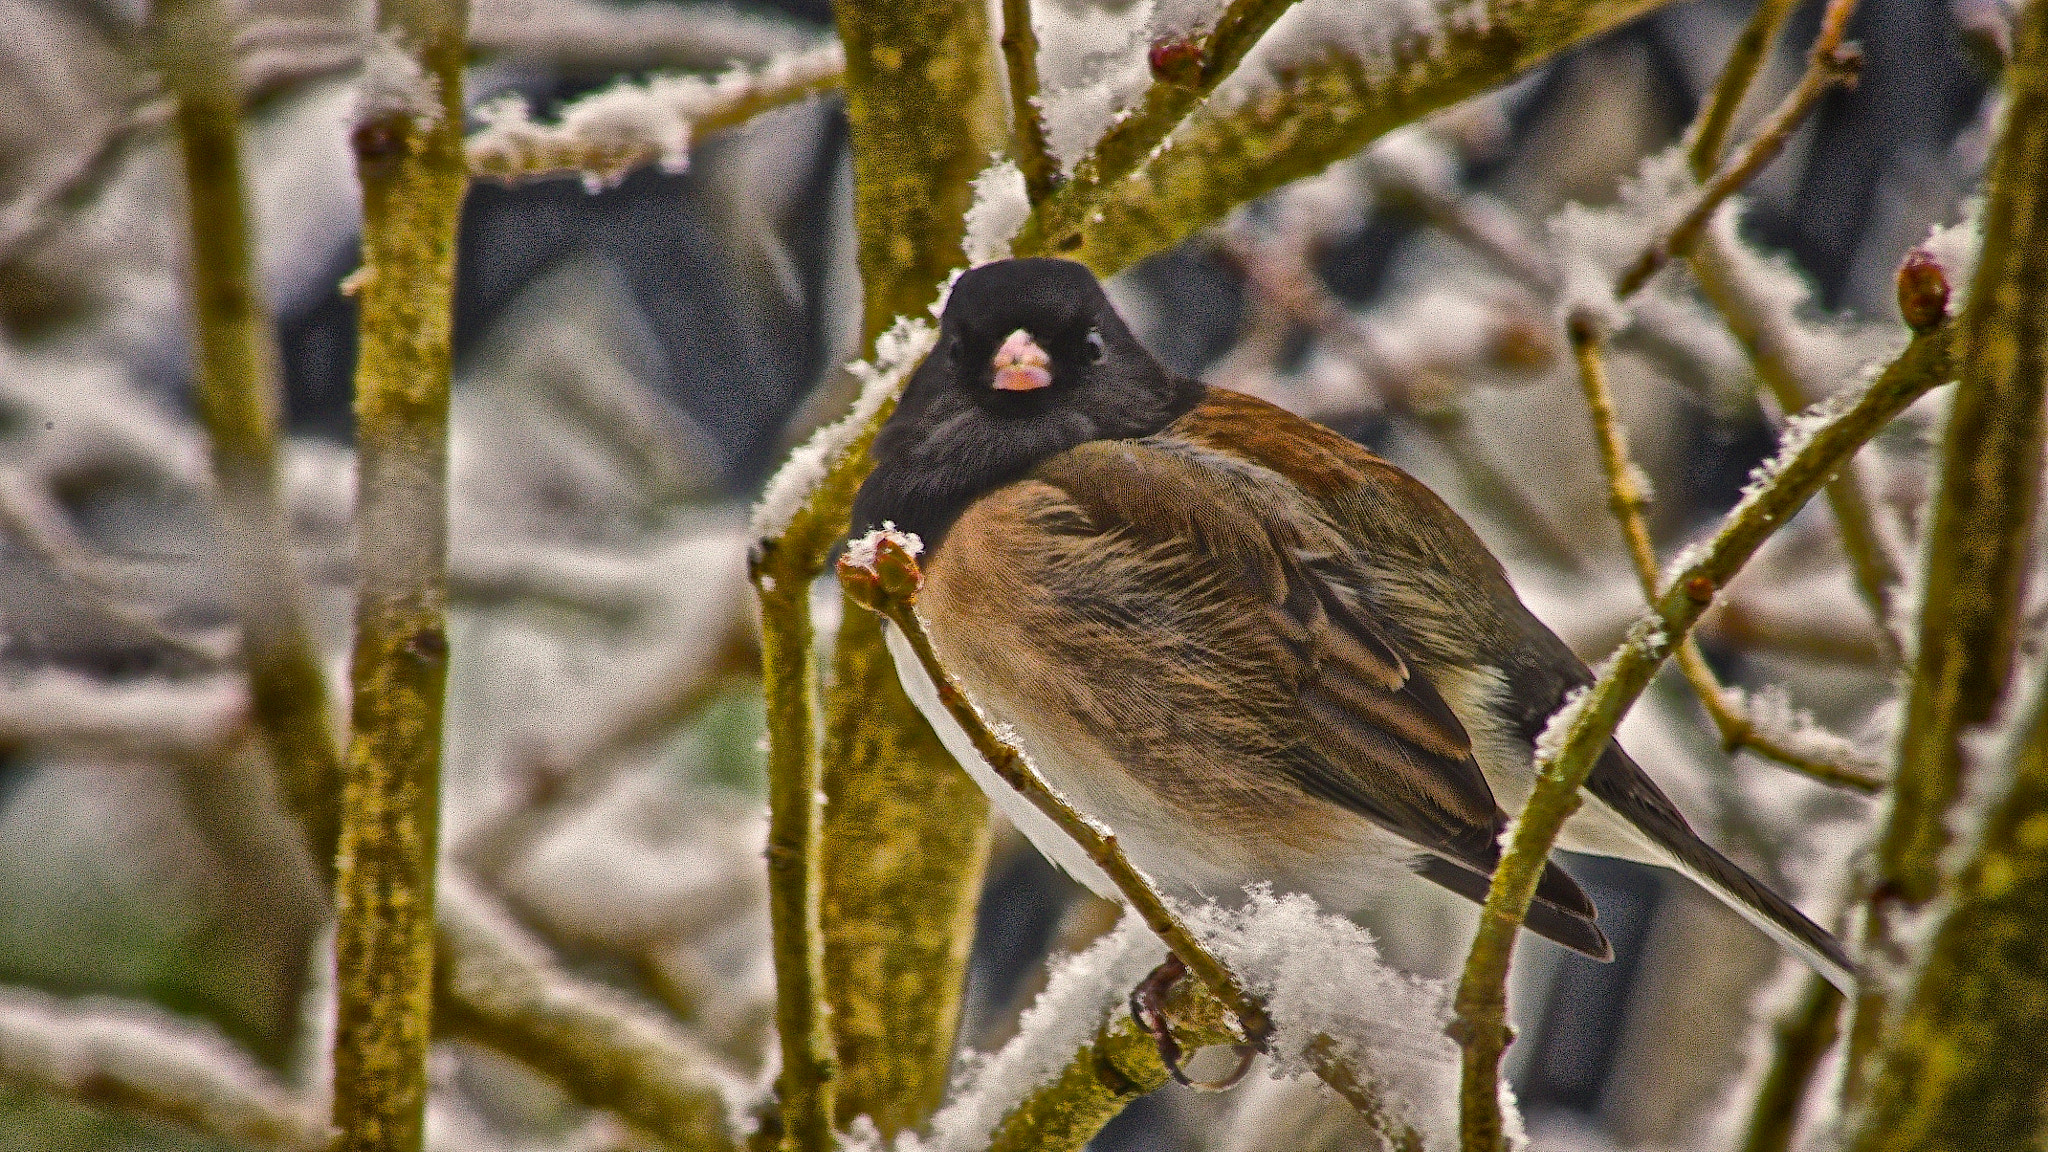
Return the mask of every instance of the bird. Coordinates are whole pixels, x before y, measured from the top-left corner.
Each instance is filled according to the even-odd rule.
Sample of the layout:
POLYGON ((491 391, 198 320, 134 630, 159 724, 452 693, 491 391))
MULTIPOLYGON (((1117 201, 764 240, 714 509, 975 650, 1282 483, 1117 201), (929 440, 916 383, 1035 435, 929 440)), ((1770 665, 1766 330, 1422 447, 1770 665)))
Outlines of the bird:
MULTIPOLYGON (((1114 833, 1131 862, 1174 896, 1230 901, 1254 885, 1312 896, 1323 908, 1356 913, 1398 885, 1427 882, 1483 903, 1510 817, 1533 789, 1535 745, 1553 714, 1594 678, 1584 663, 1520 601, 1502 565, 1448 503, 1406 472, 1332 430, 1258 399, 1167 370, 1134 335, 1086 265, 1036 256, 984 264, 960 274, 944 303, 936 337, 871 446, 874 466, 854 497, 851 528, 915 534, 924 578, 916 606, 938 660, 992 722, 1007 727, 1050 785, 1114 833)), ((1839 940, 1706 842, 1617 740, 1600 754, 1558 848, 1667 866, 1692 879, 1841 989, 1853 989, 1854 968, 1839 940)), ((1117 898, 1108 877, 1046 816, 997 776, 948 712, 910 645, 891 627, 887 639, 903 686, 950 751, 1037 849, 1098 895, 1117 898)), ((1614 956, 1593 901, 1555 857, 1548 861, 1523 927, 1597 961, 1614 956)))

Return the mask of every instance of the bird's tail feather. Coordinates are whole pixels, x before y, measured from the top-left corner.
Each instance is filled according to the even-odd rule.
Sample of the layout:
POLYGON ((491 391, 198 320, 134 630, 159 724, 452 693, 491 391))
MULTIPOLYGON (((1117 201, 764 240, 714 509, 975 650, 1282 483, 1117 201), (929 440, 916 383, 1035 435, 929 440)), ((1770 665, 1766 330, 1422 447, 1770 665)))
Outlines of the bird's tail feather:
POLYGON ((1698 836, 1648 776, 1617 746, 1611 744, 1588 781, 1588 790, 1655 848, 1655 855, 1724 902, 1729 907, 1800 958, 1843 993, 1853 995, 1856 987, 1856 971, 1840 941, 1793 906, 1789 901, 1753 877, 1698 836))

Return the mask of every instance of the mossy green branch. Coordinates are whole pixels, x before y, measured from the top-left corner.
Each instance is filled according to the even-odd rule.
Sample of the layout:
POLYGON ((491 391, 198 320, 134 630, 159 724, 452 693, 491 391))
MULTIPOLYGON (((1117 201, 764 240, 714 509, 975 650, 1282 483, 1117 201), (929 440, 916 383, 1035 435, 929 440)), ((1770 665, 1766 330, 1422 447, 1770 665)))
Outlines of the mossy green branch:
POLYGON ((1352 154, 1385 133, 1489 88, 1570 47, 1670 2, 1659 0, 1489 0, 1483 17, 1443 23, 1431 34, 1410 37, 1363 61, 1338 54, 1303 63, 1270 88, 1231 108, 1212 100, 1197 108, 1126 178, 1088 190, 1079 184, 1046 200, 1014 244, 1019 254, 1067 255, 1106 276, 1221 219, 1235 207, 1352 154))
POLYGON ((1906 704, 1894 808, 1878 852, 1887 895, 1909 906, 1923 905, 1937 893, 1947 813, 1963 782, 1962 737, 1999 708, 2011 673, 2023 574, 2039 553, 2028 546, 2043 468, 2044 392, 2048 386, 2048 169, 2048 5, 2035 0, 2021 15, 2006 73, 2006 128, 1990 167, 1984 246, 1960 321, 1959 385, 1944 436, 1940 490, 1931 514, 1917 658, 1906 704))
MULTIPOLYGON (((1124 1012, 1118 1010, 1055 1076, 1026 1095, 1001 1121, 993 1132, 988 1152, 1080 1152, 1101 1129, 1135 1099, 1163 1087, 1170 1077, 1155 1041, 1124 1012)), ((1161 1008, 1182 1051, 1191 1052, 1206 1046, 1236 1044, 1224 1006, 1199 983, 1185 980, 1175 986, 1161 1008)))
POLYGON ((1234 71, 1258 40, 1296 0, 1231 0, 1207 32, 1181 41, 1163 41, 1152 46, 1149 59, 1156 79, 1128 114, 1115 121, 1086 156, 1081 159, 1055 199, 1046 204, 1047 218, 1055 229, 1071 229, 1082 221, 1089 207, 1108 189, 1140 168, 1166 137, 1234 71))
POLYGON ((988 800, 965 773, 958 770, 902 690, 880 635, 879 618, 848 605, 842 618, 826 705, 823 849, 826 986, 833 1002, 832 1026, 840 1072, 837 1112, 841 1127, 866 1114, 886 1137, 920 1125, 939 1107, 947 1086, 988 847, 988 800))
POLYGON ((364 209, 356 394, 358 599, 353 667, 353 730, 343 788, 337 892, 337 1021, 334 1056, 334 1114, 342 1152, 418 1152, 422 1137, 434 953, 434 898, 443 707, 446 671, 447 447, 456 226, 467 178, 461 135, 465 10, 461 0, 385 0, 377 16, 381 37, 416 60, 417 73, 389 78, 411 90, 385 107, 367 106, 353 136, 364 209))
POLYGON ((818 712, 815 641, 809 606, 811 584, 822 564, 774 540, 757 543, 750 570, 760 602, 766 722, 770 738, 768 770, 770 816, 767 851, 772 946, 776 977, 776 1018, 782 1065, 777 1085, 786 1146, 804 1152, 821 1152, 834 1146, 835 1062, 824 995, 819 794, 821 781, 816 719, 818 712))
POLYGON ((1825 1059, 1839 1035, 1844 996, 1819 976, 1809 976, 1801 1002, 1776 1025, 1774 1059, 1760 1086, 1741 1148, 1743 1152, 1789 1152, 1796 1132, 1802 1106, 1825 1059))
POLYGON ((728 1115, 727 1097, 742 1081, 724 1071, 720 1059, 665 1022, 610 991, 561 972, 541 948, 473 897, 457 892, 441 902, 439 955, 435 984, 435 1034, 469 1041, 519 1060, 553 1079, 577 1103, 611 1111, 678 1152, 730 1152, 738 1146, 728 1115))
POLYGON ((1988 816, 1975 857, 1959 876, 1947 911, 1881 1060, 1860 1131, 1852 1147, 1858 1152, 1903 1152, 1914 1150, 2038 1149, 2048 1145, 2048 1092, 2042 1088, 2042 1069, 2048 1058, 2048 950, 2042 947, 2042 926, 2048 923, 2048 680, 2032 702, 2030 732, 2020 750, 2011 786, 1988 816))
POLYGON ((258 292, 240 158, 239 95, 233 64, 231 29, 217 0, 168 0, 154 9, 164 81, 177 100, 176 119, 186 181, 190 236, 190 277, 197 348, 194 404, 208 433, 231 579, 243 625, 242 650, 248 677, 252 717, 267 741, 285 803, 299 820, 318 872, 331 883, 335 856, 341 759, 328 706, 325 678, 303 620, 300 583, 277 486, 280 395, 271 323, 258 292))
POLYGON ((963 265, 964 215, 972 200, 971 182, 1007 138, 996 75, 997 53, 986 4, 956 0, 908 4, 889 0, 846 0, 834 9, 846 61, 845 85, 854 178, 854 218, 864 295, 865 337, 872 341, 900 315, 920 315, 947 274, 963 265))
MULTIPOLYGON (((898 686, 876 629, 849 611, 832 660, 833 684, 827 702, 822 779, 831 865, 823 877, 823 993, 835 1007, 839 1122, 870 1114, 885 1136, 922 1123, 939 1101, 949 1074, 975 903, 986 856, 986 802, 948 757, 898 686)), ((844 0, 834 11, 846 58, 845 90, 851 137, 857 255, 864 290, 864 339, 873 340, 900 315, 921 316, 947 274, 966 263, 961 241, 974 178, 1010 135, 1002 114, 1001 62, 987 4, 974 0, 906 4, 882 0, 844 0)), ((823 488, 774 546, 806 588, 822 568, 826 551, 845 534, 851 495, 866 472, 866 445, 890 406, 884 403, 875 421, 834 464, 823 488)), ((786 738, 771 720, 771 742, 786 738)))
POLYGON ((1498 1093, 1500 1060, 1511 1038, 1506 1022, 1506 978, 1518 931, 1560 828, 1580 804, 1580 788, 1626 713, 1673 650, 1739 569, 1867 440, 1921 394, 1949 379, 1949 340, 1946 326, 1918 335, 1902 355, 1852 401, 1813 428, 1801 446, 1766 474, 1659 596, 1652 612, 1632 626, 1624 644, 1603 666, 1593 686, 1554 719, 1536 757, 1537 783, 1513 827, 1513 836, 1492 883, 1455 1001, 1457 1034, 1465 1053, 1461 1092, 1461 1132, 1464 1152, 1494 1152, 1505 1147, 1498 1093))

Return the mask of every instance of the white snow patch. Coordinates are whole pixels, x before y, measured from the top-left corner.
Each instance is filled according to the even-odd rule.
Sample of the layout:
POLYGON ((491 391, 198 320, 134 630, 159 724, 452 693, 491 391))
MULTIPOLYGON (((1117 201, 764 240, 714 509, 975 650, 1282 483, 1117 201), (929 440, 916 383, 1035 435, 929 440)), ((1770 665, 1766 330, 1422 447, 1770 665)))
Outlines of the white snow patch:
POLYGON ((1954 225, 1934 225, 1920 247, 1928 252, 1942 267, 1950 286, 1950 315, 1960 314, 1982 246, 1984 196, 1980 193, 1966 199, 1961 219, 1954 225))
MULTIPOLYGON (((1382 961, 1372 935, 1346 918, 1322 913, 1312 899, 1302 894, 1276 895, 1262 884, 1247 889, 1245 902, 1231 909, 1213 904, 1180 910, 1189 928, 1264 1002, 1276 1029, 1266 1070, 1275 1078, 1294 1079, 1315 1075, 1307 1050, 1322 1035, 1336 1041, 1340 1052, 1379 1093, 1393 1119, 1414 1129, 1431 1149, 1456 1149, 1460 1055, 1445 1031, 1452 1018, 1452 985, 1399 972, 1382 961)), ((1502 1103, 1514 1146, 1523 1143, 1519 1115, 1511 1093, 1503 1083, 1502 1103)))
POLYGON ((863 382, 860 395, 846 417, 821 429, 794 452, 770 481, 752 513, 750 529, 757 540, 780 535, 836 463, 886 403, 896 398, 907 378, 932 347, 938 335, 935 326, 922 320, 899 317, 894 326, 877 339, 873 361, 856 362, 848 368, 863 382))
POLYGON ((1685 215, 1698 191, 1681 144, 1645 158, 1636 177, 1623 183, 1617 204, 1598 209, 1570 203, 1547 223, 1562 278, 1557 308, 1564 319, 1582 316, 1593 319, 1607 333, 1618 331, 1629 323, 1628 309, 1615 295, 1615 281, 1647 247, 1669 233, 1685 215))
POLYGON ((357 85, 353 122, 360 126, 397 116, 409 117, 423 126, 437 123, 442 113, 441 93, 438 80, 424 71, 417 57, 388 32, 380 32, 364 57, 357 85))
POLYGON ((1011 242, 1030 215, 1031 207, 1023 174, 1013 159, 999 159, 973 179, 974 198, 966 213, 964 248, 970 264, 975 266, 1011 257, 1011 242))
POLYGON ((582 172, 586 187, 593 192, 615 184, 642 163, 654 162, 666 173, 685 171, 698 124, 710 119, 729 116, 759 102, 824 88, 844 72, 844 50, 834 42, 811 49, 777 56, 759 68, 735 67, 715 77, 655 76, 643 82, 623 81, 564 106, 553 123, 536 123, 524 98, 513 95, 486 102, 474 112, 483 125, 465 144, 472 169, 494 176, 507 177, 569 171, 582 172))
POLYGON ((893 541, 914 559, 923 553, 922 541, 916 534, 897 530, 893 521, 884 521, 882 528, 870 530, 849 543, 844 557, 848 564, 872 573, 876 570, 879 546, 885 540, 893 541))
MULTIPOLYGON (((922 1140, 909 1133, 897 1138, 893 1152, 972 1152, 987 1147, 991 1134, 1029 1092, 1055 1078, 1123 1004, 1132 988, 1166 957, 1166 949, 1136 914, 1126 914, 1116 929, 1084 951, 1057 961, 1046 988, 1020 1020, 1018 1034, 994 1054, 968 1054, 957 1074, 950 1100, 932 1120, 930 1137, 922 1140)), ((881 1149, 879 1140, 863 1146, 881 1149)))

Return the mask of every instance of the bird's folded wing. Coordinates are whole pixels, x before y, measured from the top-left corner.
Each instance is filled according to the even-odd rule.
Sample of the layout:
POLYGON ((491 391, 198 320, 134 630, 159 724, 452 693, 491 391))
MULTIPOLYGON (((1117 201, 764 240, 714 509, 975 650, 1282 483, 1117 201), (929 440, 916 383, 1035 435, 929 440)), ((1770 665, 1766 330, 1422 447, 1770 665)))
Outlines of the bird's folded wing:
POLYGON ((1289 776, 1299 789, 1366 816, 1422 847, 1489 874, 1498 858, 1497 833, 1505 821, 1471 752, 1468 735, 1435 689, 1404 660, 1347 579, 1347 565, 1326 525, 1291 486, 1264 470, 1244 468, 1193 445, 1155 437, 1139 442, 1098 442, 1070 451, 1040 467, 1034 478, 1059 491, 1063 499, 1042 504, 1035 530, 1110 541, 1126 561, 1113 572, 1098 564, 1048 563, 1032 577, 1051 586, 1052 600, 1093 619, 1141 620, 1217 670, 1217 709, 1261 709, 1232 727, 1258 726, 1269 735, 1257 768, 1289 776), (1162 614, 1161 600, 1173 600, 1176 610, 1162 614))

